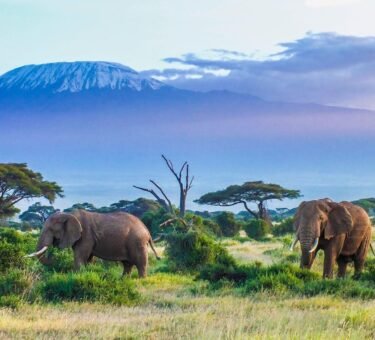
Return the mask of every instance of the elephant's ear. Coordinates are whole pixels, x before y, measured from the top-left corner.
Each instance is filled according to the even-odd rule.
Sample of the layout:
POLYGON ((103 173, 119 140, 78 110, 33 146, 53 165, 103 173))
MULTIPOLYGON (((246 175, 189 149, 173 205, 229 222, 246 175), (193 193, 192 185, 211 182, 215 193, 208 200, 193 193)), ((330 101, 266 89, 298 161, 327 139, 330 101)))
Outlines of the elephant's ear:
POLYGON ((59 244, 61 248, 63 248, 72 247, 81 237, 82 232, 82 228, 81 224, 78 219, 74 215, 70 214, 64 214, 66 218, 64 225, 64 232, 59 244))
POLYGON ((301 213, 302 215, 302 210, 304 206, 306 203, 304 200, 299 206, 297 210, 295 215, 294 216, 293 224, 295 232, 296 230, 297 232, 300 223, 301 213))
POLYGON ((328 215, 328 219, 327 224, 324 230, 324 235, 325 239, 330 239, 337 235, 349 233, 353 227, 353 222, 352 217, 347 209, 343 206, 339 204, 335 203, 336 204, 329 204, 332 208, 328 215))

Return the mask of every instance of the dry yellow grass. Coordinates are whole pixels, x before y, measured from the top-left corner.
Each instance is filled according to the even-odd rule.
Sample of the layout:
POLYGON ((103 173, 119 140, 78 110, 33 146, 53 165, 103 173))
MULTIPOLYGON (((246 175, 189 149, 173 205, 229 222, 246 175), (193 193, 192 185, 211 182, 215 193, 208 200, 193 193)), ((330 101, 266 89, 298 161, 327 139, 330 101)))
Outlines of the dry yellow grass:
POLYGON ((194 297, 190 295, 176 295, 163 304, 161 300, 135 307, 115 307, 90 304, 66 304, 62 306, 27 306, 19 311, 0 310, 0 338, 5 339, 11 338, 34 339, 69 339, 74 338, 93 339, 270 339, 288 338, 297 339, 324 339, 332 337, 340 339, 370 339, 375 337, 375 302, 344 301, 326 297, 307 299, 291 299, 283 301, 262 295, 252 299, 228 296, 222 297, 194 297))

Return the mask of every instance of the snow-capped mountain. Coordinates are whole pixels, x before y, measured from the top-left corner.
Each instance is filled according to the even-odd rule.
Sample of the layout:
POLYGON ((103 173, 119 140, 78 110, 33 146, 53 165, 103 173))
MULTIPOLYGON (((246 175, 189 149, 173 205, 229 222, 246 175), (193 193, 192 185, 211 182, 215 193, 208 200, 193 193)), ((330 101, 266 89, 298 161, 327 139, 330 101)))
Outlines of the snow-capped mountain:
POLYGON ((69 92, 74 93, 86 90, 97 89, 124 90, 128 89, 136 91, 141 91, 145 89, 157 90, 166 85, 154 79, 143 77, 133 69, 117 63, 103 62, 86 62, 65 62, 51 63, 39 65, 28 65, 17 68, 6 73, 0 77, 0 89, 13 91, 48 90, 54 93, 69 92))

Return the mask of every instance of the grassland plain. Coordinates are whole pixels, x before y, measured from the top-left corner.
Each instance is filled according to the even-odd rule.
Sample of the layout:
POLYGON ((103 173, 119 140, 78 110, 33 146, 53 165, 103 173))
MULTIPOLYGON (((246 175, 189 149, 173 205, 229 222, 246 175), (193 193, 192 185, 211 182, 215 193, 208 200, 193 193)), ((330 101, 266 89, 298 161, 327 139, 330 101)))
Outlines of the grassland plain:
MULTIPOLYGON (((277 339, 281 338, 300 339, 324 339, 328 338, 349 339, 375 339, 375 300, 348 299, 321 295, 310 298, 262 292, 250 295, 241 294, 229 284, 219 290, 211 290, 207 282, 199 280, 188 274, 164 273, 159 270, 162 264, 151 261, 149 277, 143 280, 133 278, 142 298, 135 306, 119 306, 72 302, 59 304, 44 304, 22 305, 17 309, 0 308, 0 339, 70 339, 74 338, 87 339, 277 339)), ((257 261, 267 263, 282 261, 289 256, 289 261, 296 261, 298 256, 289 253, 286 246, 288 239, 277 239, 270 242, 239 241, 227 239, 224 243, 231 253, 242 263, 257 261)), ((322 255, 314 265, 313 270, 321 273, 322 255)), ((118 270, 119 276, 122 270, 119 266, 118 270)))

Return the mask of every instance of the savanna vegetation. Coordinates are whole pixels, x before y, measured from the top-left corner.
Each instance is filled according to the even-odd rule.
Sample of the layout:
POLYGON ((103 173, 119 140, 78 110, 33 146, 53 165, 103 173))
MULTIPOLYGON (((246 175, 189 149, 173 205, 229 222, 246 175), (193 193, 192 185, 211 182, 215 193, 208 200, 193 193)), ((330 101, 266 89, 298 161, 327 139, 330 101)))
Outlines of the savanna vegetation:
MULTIPOLYGON (((130 277, 122 277, 122 268, 119 264, 98 259, 75 273, 71 250, 48 249, 54 260, 49 266, 44 266, 35 259, 25 258, 26 254, 35 251, 39 230, 46 218, 55 211, 54 207, 34 204, 22 214, 21 223, 13 224, 4 219, 4 227, 0 227, 0 338, 57 338, 154 339, 199 338, 212 339, 299 338, 325 338, 330 337, 363 339, 375 337, 375 258, 369 254, 364 272, 359 278, 353 279, 353 268, 349 268, 349 276, 344 279, 323 280, 321 276, 323 257, 319 252, 311 271, 299 268, 300 249, 288 250, 293 237, 293 220, 289 217, 270 224, 268 218, 263 219, 252 216, 227 212, 209 213, 192 212, 185 209, 183 215, 172 203, 172 209, 163 195, 164 205, 158 200, 140 199, 133 201, 124 200, 106 207, 97 208, 91 203, 78 203, 67 211, 78 208, 101 212, 132 210, 146 224, 154 238, 158 238, 157 249, 163 260, 157 261, 150 251, 148 278, 139 279, 134 271, 130 277)), ((187 163, 177 172, 165 158, 169 169, 176 174, 189 171, 187 163)), ((190 179, 183 182, 182 190, 188 189, 192 183, 190 179)))

